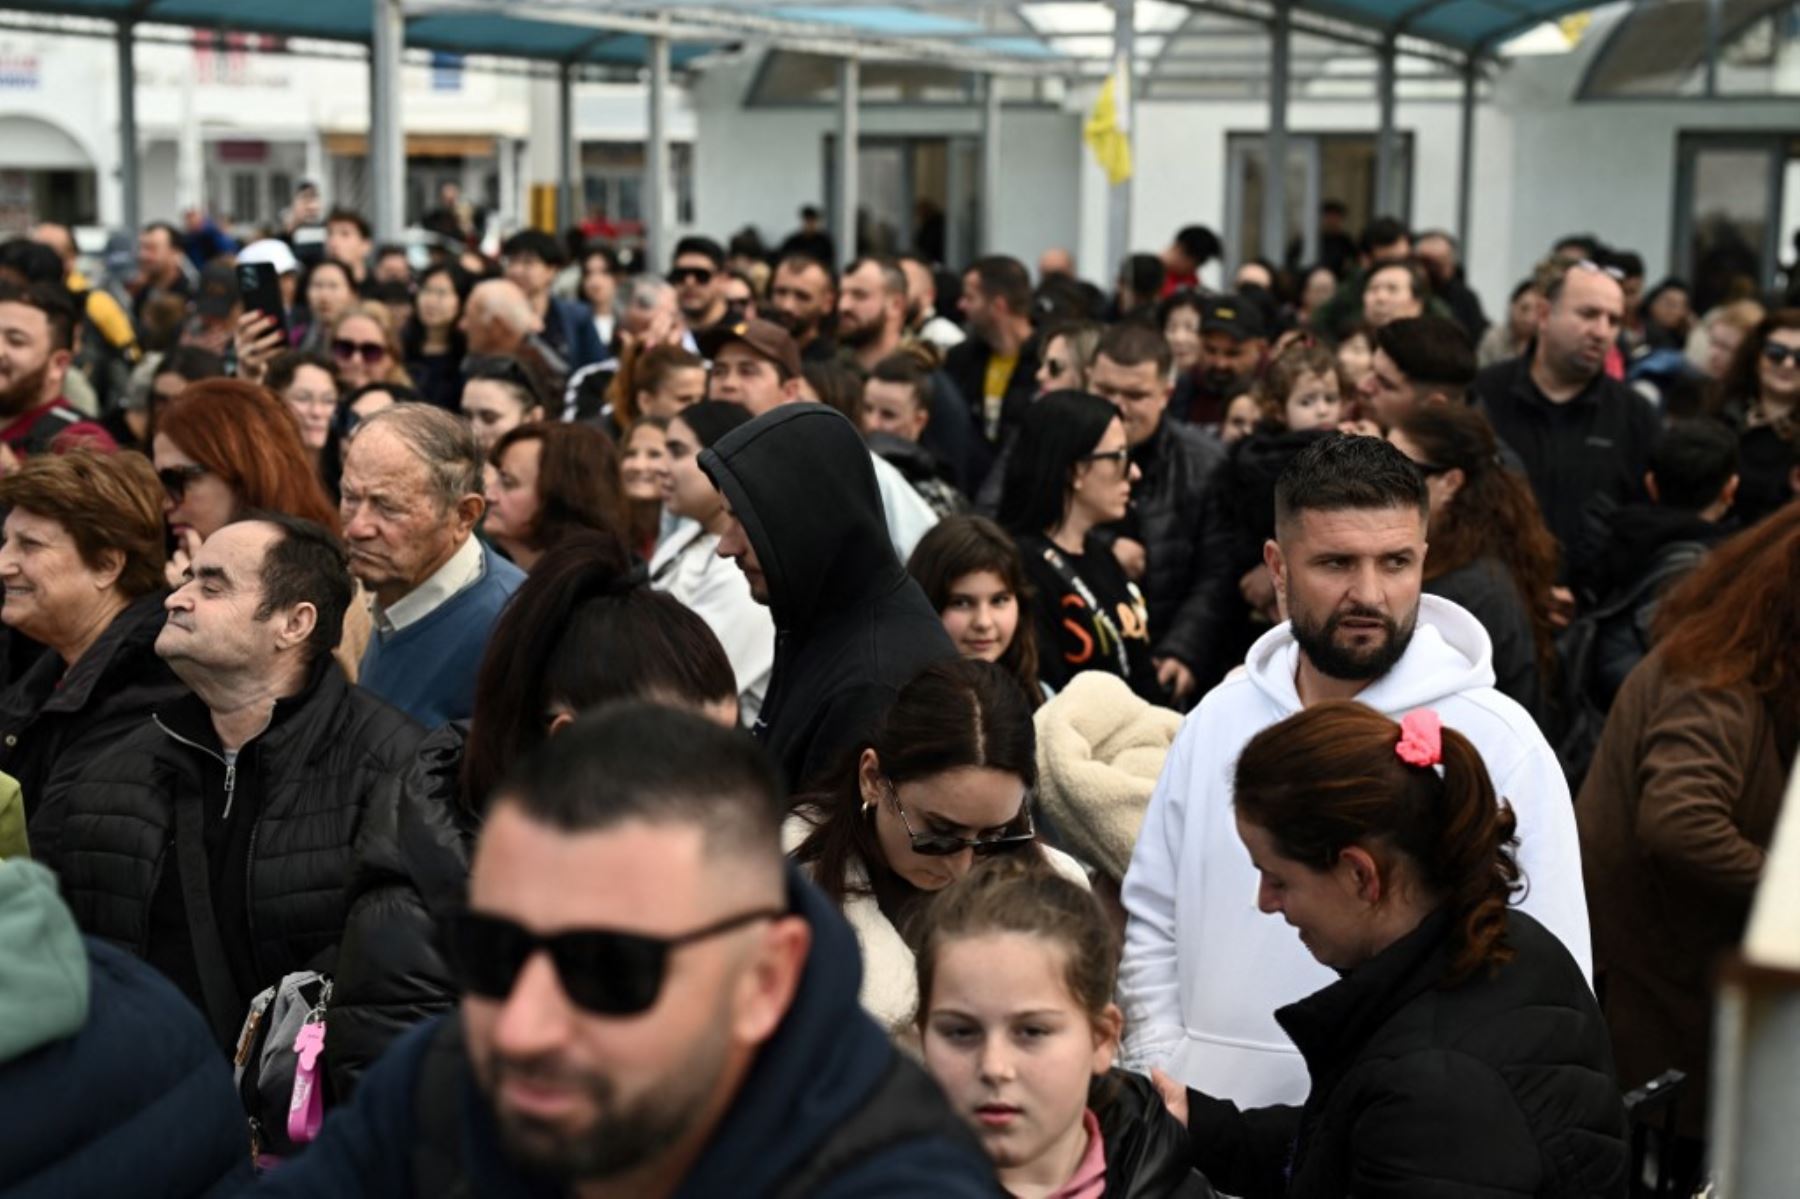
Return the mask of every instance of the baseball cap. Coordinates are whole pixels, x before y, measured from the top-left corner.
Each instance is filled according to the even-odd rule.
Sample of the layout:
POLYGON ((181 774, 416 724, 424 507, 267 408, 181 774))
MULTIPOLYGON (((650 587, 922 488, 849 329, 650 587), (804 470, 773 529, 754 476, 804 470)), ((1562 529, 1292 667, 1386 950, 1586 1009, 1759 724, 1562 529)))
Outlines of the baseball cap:
POLYGON ((299 263, 292 250, 286 242, 273 238, 264 238, 251 243, 236 256, 238 264, 249 264, 266 263, 274 267, 278 275, 298 273, 299 263))
POLYGON ((696 335, 696 344, 709 360, 717 357, 720 350, 731 343, 741 343, 754 353, 777 366, 785 377, 798 377, 802 372, 800 355, 792 336, 778 325, 766 320, 752 319, 719 324, 696 335))
POLYGON ((227 316, 240 297, 233 265, 227 262, 215 262, 207 265, 201 272, 196 301, 196 310, 202 317, 217 318, 227 316))
POLYGON ((1259 339, 1267 336, 1261 306, 1246 296, 1228 295, 1209 298, 1202 302, 1201 332, 1223 332, 1239 340, 1259 339))

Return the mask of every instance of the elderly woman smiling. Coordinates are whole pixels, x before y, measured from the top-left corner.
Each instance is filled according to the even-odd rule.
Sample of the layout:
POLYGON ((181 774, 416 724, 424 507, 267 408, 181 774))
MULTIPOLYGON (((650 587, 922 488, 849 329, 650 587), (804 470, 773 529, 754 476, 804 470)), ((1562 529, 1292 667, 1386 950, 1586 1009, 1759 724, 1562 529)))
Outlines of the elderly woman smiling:
POLYGON ((153 643, 163 624, 164 553, 161 485, 149 461, 135 453, 99 455, 86 452, 34 458, 0 481, 0 508, 8 510, 0 539, 0 583, 5 586, 0 621, 45 650, 0 698, 0 769, 20 780, 36 846, 49 848, 42 833, 62 789, 97 749, 149 716, 155 705, 179 693, 180 685, 154 652, 153 643))

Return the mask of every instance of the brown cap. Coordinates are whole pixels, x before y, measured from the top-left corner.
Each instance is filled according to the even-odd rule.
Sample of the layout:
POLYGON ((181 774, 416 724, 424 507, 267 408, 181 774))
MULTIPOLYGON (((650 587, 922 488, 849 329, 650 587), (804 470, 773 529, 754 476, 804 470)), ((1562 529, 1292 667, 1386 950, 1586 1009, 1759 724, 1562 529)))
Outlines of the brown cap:
POLYGON ((720 350, 731 343, 741 343, 754 353, 775 365, 786 378, 798 377, 802 373, 801 358, 792 336, 777 324, 765 320, 751 319, 720 324, 696 334, 696 344, 709 360, 717 357, 720 350))

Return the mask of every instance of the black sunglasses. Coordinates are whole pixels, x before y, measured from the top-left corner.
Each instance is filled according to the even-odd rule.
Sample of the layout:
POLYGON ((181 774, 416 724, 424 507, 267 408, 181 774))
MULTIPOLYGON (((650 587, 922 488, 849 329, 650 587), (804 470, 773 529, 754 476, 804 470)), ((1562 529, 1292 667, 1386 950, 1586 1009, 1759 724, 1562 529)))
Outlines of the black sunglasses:
POLYGON ((158 477, 171 502, 179 504, 183 501, 186 489, 190 482, 211 472, 206 466, 195 464, 162 468, 157 471, 158 477))
POLYGON ((709 268, 691 267, 677 267, 670 270, 667 277, 671 284, 679 284, 690 281, 702 284, 708 283, 714 278, 715 272, 709 268))
POLYGON ((1129 448, 1122 448, 1114 451, 1090 453, 1082 456, 1081 460, 1090 462, 1109 461, 1115 463, 1121 471, 1127 469, 1129 465, 1129 448))
POLYGON ((1800 364, 1800 347, 1786 346, 1779 343, 1769 342, 1763 347, 1762 356, 1773 365, 1781 366, 1790 362, 1800 364))
POLYGON ((388 355, 387 347, 383 344, 372 342, 358 342, 341 338, 333 341, 331 347, 333 355, 340 361, 348 362, 359 355, 365 365, 373 365, 385 359, 388 355))
POLYGON ((453 915, 448 924, 448 950, 466 992, 501 1001, 510 996, 525 965, 540 949, 550 954, 563 990, 575 1004, 596 1015, 623 1016, 644 1012, 656 1003, 666 972, 667 960, 673 949, 727 933, 757 921, 779 919, 788 913, 773 908, 749 911, 679 936, 661 938, 612 930, 588 929, 542 936, 504 918, 467 909, 453 915))
POLYGON ((989 837, 965 838, 949 834, 927 832, 921 835, 915 831, 892 783, 886 782, 888 794, 907 834, 913 851, 923 856, 949 856, 972 850, 977 857, 1013 851, 1035 841, 1035 828, 1031 816, 1029 799, 1025 800, 1011 825, 1023 825, 1017 831, 1000 833, 989 837))

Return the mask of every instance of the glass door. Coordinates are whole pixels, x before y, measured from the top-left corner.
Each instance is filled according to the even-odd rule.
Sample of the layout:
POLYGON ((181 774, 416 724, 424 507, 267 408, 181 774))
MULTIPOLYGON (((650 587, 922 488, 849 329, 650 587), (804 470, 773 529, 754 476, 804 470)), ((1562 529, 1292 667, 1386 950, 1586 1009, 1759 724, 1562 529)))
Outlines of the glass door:
POLYGON ((1800 134, 1682 134, 1679 142, 1675 243, 1671 258, 1693 283, 1695 307, 1701 312, 1733 299, 1757 296, 1777 283, 1789 253, 1800 252, 1794 241, 1800 222, 1800 134))
MULTIPOLYGON (((1287 217, 1284 244, 1279 254, 1269 253, 1262 244, 1262 214, 1266 164, 1263 134, 1228 134, 1227 244, 1228 270, 1252 258, 1268 258, 1295 270, 1318 260, 1319 208, 1331 200, 1345 207, 1344 229, 1359 232, 1376 214, 1377 139, 1373 133, 1290 133, 1288 139, 1287 217)), ((1391 192, 1401 200, 1396 217, 1411 219, 1412 135, 1400 130, 1396 135, 1391 192)))

